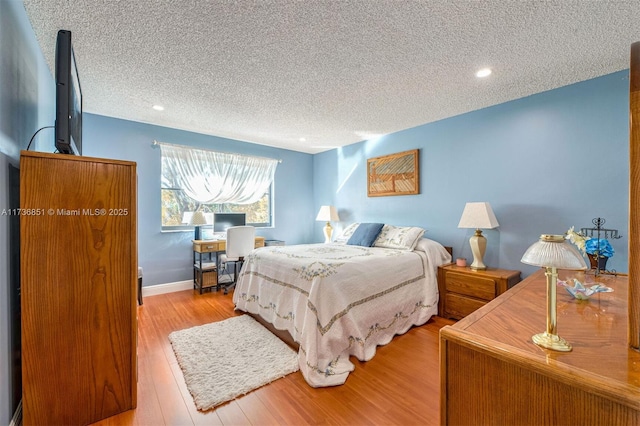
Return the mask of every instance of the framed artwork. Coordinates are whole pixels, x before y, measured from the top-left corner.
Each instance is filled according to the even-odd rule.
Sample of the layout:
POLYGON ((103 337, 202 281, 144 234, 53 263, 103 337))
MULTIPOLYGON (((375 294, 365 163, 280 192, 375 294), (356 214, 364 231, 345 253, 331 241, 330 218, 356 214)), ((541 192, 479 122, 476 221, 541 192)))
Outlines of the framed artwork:
POLYGON ((370 197, 378 196, 409 195, 419 194, 419 149, 367 159, 367 195, 370 197))

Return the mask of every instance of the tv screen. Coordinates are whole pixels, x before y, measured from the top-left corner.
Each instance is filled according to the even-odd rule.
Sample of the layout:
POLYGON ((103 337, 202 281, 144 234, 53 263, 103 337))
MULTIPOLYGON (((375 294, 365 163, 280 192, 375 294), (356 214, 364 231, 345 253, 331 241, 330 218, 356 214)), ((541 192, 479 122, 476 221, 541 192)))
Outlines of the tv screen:
POLYGON ((56 80, 56 110, 55 133, 55 147, 59 153, 81 155, 82 145, 82 93, 72 44, 70 31, 60 30, 57 35, 55 68, 56 80))
POLYGON ((242 226, 246 225, 246 213, 214 213, 214 232, 226 232, 229 227, 236 226, 242 226))

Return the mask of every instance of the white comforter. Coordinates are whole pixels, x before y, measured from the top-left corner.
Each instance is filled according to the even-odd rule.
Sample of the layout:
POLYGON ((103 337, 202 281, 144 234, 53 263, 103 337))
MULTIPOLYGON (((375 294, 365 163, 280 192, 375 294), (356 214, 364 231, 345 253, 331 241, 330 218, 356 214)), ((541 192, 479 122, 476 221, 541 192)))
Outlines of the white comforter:
POLYGON ((332 244, 319 244, 257 248, 246 260, 238 279, 233 299, 237 309, 259 315, 278 329, 286 329, 300 346, 298 357, 301 372, 311 387, 342 385, 355 366, 349 361, 350 354, 365 362, 375 356, 376 346, 388 344, 394 335, 405 333, 413 325, 423 324, 437 312, 438 293, 437 286, 437 266, 450 261, 450 254, 438 243, 423 237, 414 251, 332 244))

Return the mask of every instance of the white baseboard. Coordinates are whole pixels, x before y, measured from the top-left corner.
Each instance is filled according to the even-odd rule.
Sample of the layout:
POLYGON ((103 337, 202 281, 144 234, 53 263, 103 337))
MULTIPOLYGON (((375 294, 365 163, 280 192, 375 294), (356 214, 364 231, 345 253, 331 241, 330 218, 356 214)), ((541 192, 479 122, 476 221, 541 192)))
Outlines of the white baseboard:
POLYGON ((9 424, 9 426, 22 426, 22 401, 21 399, 12 418, 9 424))
POLYGON ((142 293, 143 297, 168 293, 192 289, 194 284, 192 280, 187 280, 178 282, 162 284, 150 286, 142 286, 142 293))

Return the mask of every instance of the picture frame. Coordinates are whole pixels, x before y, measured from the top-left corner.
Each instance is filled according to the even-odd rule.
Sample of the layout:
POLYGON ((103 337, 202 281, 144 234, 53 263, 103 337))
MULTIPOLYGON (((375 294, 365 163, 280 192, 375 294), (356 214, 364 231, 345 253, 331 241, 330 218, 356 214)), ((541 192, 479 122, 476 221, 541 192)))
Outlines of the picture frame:
POLYGON ((410 195, 419 194, 419 150, 415 149, 393 154, 371 158, 367 160, 367 193, 368 197, 385 196, 410 195))

